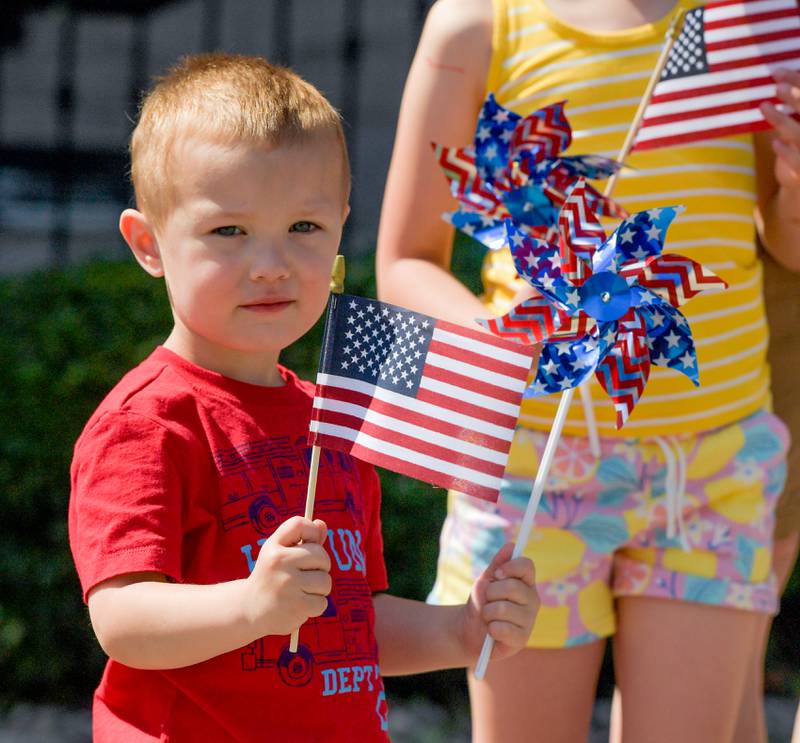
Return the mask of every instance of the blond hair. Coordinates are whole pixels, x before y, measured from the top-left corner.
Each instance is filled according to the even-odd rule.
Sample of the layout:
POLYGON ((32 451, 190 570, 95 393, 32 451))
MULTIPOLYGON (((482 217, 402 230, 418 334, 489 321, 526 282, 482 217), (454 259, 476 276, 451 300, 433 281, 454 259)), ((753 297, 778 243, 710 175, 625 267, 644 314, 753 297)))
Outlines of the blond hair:
POLYGON ((349 194, 350 180, 349 164, 340 115, 317 89, 288 68, 272 65, 262 58, 220 53, 184 57, 144 96, 140 109, 138 121, 131 138, 131 174, 137 207, 156 224, 161 223, 173 205, 174 195, 169 174, 173 145, 179 137, 189 135, 207 136, 226 141, 248 141, 269 146, 292 145, 320 135, 333 136, 341 148, 346 200, 349 194))

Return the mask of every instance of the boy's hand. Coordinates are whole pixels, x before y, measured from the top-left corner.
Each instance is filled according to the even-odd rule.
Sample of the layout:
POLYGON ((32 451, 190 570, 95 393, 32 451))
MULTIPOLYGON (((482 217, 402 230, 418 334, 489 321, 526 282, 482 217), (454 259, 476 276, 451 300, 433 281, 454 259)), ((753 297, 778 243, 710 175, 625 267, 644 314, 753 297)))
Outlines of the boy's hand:
POLYGON ((462 632, 465 646, 470 656, 477 659, 487 631, 495 642, 491 658, 499 659, 511 656, 525 647, 532 630, 540 602, 535 586, 535 569, 532 561, 524 556, 511 560, 514 544, 508 543, 501 548, 476 582, 467 603, 464 607, 462 632))
POLYGON ((263 634, 289 634, 300 626, 309 618, 321 615, 327 607, 327 595, 331 592, 330 559, 323 545, 327 535, 327 525, 321 520, 312 521, 296 515, 283 523, 262 546, 252 572, 245 582, 245 617, 263 634))

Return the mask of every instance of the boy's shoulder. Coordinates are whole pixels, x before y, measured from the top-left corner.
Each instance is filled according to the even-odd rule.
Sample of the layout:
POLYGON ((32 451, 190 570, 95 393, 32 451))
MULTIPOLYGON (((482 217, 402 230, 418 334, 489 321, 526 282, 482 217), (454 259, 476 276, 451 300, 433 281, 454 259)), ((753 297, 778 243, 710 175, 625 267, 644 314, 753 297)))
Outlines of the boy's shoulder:
POLYGON ((173 418, 178 409, 187 405, 194 405, 195 393, 192 384, 179 373, 166 350, 159 346, 144 360, 125 374, 109 392, 96 409, 87 423, 84 432, 90 430, 96 422, 108 415, 121 414, 137 415, 159 422, 165 422, 173 418))
POLYGON ((226 378, 196 366, 161 345, 139 364, 124 375, 97 407, 84 428, 82 438, 92 431, 99 421, 113 417, 146 419, 165 428, 179 431, 191 437, 191 430, 198 421, 198 408, 207 406, 211 402, 245 408, 271 403, 277 408, 311 408, 315 387, 313 383, 300 379, 292 370, 279 366, 285 385, 279 388, 263 388, 226 378))

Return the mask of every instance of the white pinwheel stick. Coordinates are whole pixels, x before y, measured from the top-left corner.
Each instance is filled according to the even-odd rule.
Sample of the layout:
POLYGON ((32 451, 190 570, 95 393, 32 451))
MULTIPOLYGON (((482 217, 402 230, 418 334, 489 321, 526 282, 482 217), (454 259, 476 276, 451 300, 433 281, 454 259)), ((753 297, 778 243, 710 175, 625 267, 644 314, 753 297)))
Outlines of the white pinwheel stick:
MULTIPOLYGON (((313 518, 316 487, 320 454, 320 446, 315 444, 312 448, 304 516, 309 520, 313 518)), ((342 294, 344 290, 345 264, 345 258, 341 255, 336 255, 331 273, 330 292, 336 294, 342 294)), ((299 629, 292 631, 290 638, 289 649, 293 654, 297 652, 299 641, 299 629)))
MULTIPOLYGON (((670 52, 682 29, 686 10, 681 10, 675 14, 665 35, 665 41, 654 69, 649 80, 633 120, 617 158, 617 162, 623 163, 629 155, 654 89, 662 73, 670 52)), ((597 458, 601 456, 598 429, 592 399, 588 387, 592 377, 588 377, 579 387, 591 453, 597 458)), ((621 168, 610 175, 603 192, 604 197, 610 198, 617 182, 621 168)))
MULTIPOLYGON (((525 510, 512 557, 520 556, 528 542, 543 491, 574 393, 574 387, 565 391, 562 395, 537 473, 528 503, 525 510)), ((675 15, 666 33, 665 42, 638 109, 619 154, 617 160, 622 163, 630 152, 647 105, 666 62, 670 51, 682 28, 685 11, 681 10, 675 15)), ((595 419, 590 397, 584 385, 580 385, 592 453, 599 457, 599 441, 595 419)), ((474 675, 477 680, 483 679, 491 654, 494 643, 493 639, 487 635, 484 642, 474 675)), ((603 195, 609 197, 614 189, 620 170, 616 170, 609 178, 603 195)))
MULTIPOLYGON (((563 393, 556 413, 552 428, 547 440, 528 503, 521 524, 519 532, 512 555, 512 559, 521 556, 529 539, 535 515, 539 505, 545 486, 572 399, 574 392, 574 388, 570 388, 563 393)), ((483 678, 489 661, 494 643, 493 638, 487 634, 474 673, 475 678, 479 680, 483 678)))

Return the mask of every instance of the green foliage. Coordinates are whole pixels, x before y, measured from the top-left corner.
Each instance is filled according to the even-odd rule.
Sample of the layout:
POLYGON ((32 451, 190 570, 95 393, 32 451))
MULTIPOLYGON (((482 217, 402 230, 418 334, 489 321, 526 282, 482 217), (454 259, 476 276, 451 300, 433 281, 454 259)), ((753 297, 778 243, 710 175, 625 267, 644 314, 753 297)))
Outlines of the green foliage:
POLYGON ((143 358, 164 335, 171 319, 162 288, 132 264, 99 263, 61 273, 45 272, 0 282, 0 421, 0 501, 3 513, 0 549, 0 703, 20 699, 84 703, 102 668, 102 654, 92 636, 68 548, 66 518, 72 445, 92 410, 124 372, 143 358))
MULTIPOLYGON (((74 441, 96 405, 125 372, 145 357, 168 333, 172 321, 162 284, 147 277, 135 264, 98 262, 60 272, 44 272, 0 282, 0 510, 0 706, 19 700, 87 705, 105 660, 92 634, 68 547, 66 517, 69 489, 69 465, 74 441)), ((411 598, 423 599, 432 585, 438 548, 438 535, 445 511, 445 492, 382 470, 384 541, 392 593, 411 598)), ((799 686, 797 628, 800 617, 800 572, 794 572, 770 645, 768 683, 772 692, 796 693, 799 686)), ((396 694, 421 696, 450 705, 464 704, 464 679, 462 671, 388 680, 387 687, 396 694)), ((282 360, 302 376, 313 379, 317 366, 322 326, 321 322, 303 339, 285 352, 282 360)), ((466 241, 455 243, 454 272, 477 291, 481 251, 466 241)), ((364 296, 375 296, 371 255, 348 263, 346 291, 364 296)), ((610 690, 610 676, 601 686, 610 690)))
MULTIPOLYGON (((97 404, 124 373, 143 359, 170 331, 171 317, 162 282, 152 280, 133 263, 96 262, 62 272, 46 272, 0 281, 0 506, 0 679, 0 706, 20 700, 86 705, 99 679, 105 659, 92 634, 68 546, 66 517, 69 492, 69 468, 73 444, 97 404)), ((444 492, 388 472, 381 472, 385 490, 383 513, 387 557, 393 593, 423 599, 430 587, 435 567, 438 533, 444 513, 444 492)), ((282 360, 304 377, 313 379, 317 368, 322 326, 321 321, 304 339, 286 351, 282 360)), ((367 296, 375 296, 371 256, 348 264, 346 291, 367 296)))

